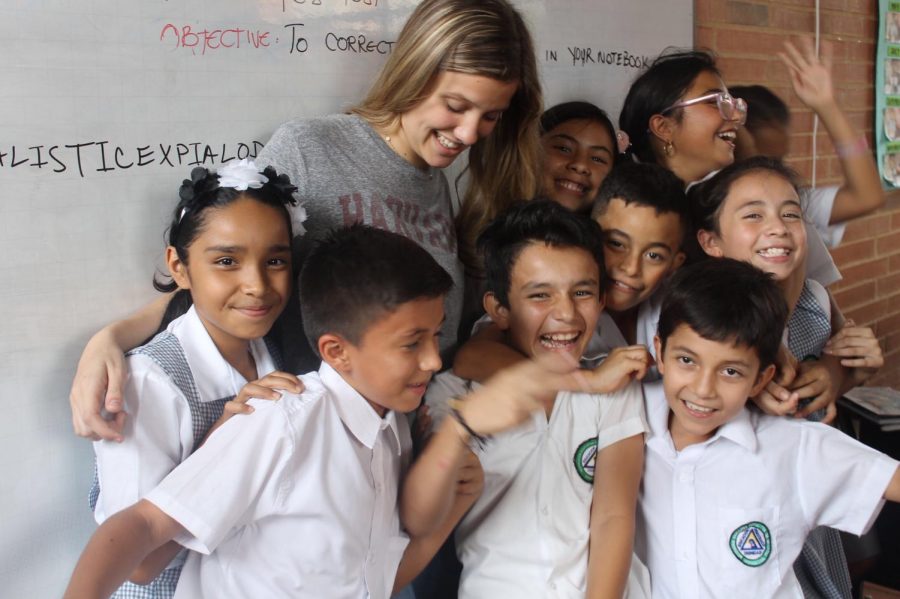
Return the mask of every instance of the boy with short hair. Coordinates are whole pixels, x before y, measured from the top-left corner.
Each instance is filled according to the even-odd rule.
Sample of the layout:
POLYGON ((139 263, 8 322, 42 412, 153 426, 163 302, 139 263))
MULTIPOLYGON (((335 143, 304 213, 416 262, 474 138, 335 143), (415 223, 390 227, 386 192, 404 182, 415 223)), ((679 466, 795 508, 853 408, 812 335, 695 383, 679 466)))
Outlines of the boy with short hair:
POLYGON ((662 302, 656 346, 662 381, 644 385, 650 433, 647 443, 635 549, 650 569, 654 597, 804 597, 792 567, 810 530, 822 524, 860 535, 872 524, 884 500, 900 501, 900 473, 898 463, 826 425, 766 415, 745 407, 748 398, 759 392, 773 376, 775 359, 787 317, 787 307, 780 289, 768 275, 744 262, 723 258, 685 267, 671 279, 662 302))
MULTIPOLYGON (((408 463, 411 445, 407 423, 398 413, 413 410, 419 404, 432 374, 440 368, 437 338, 443 319, 443 297, 453 283, 447 273, 416 243, 398 235, 359 225, 333 233, 310 253, 300 277, 301 308, 307 336, 323 362, 319 371, 302 376, 305 390, 301 395, 285 393, 280 401, 251 400, 255 412, 227 422, 143 500, 108 519, 92 537, 73 574, 66 597, 107 597, 148 552, 172 539, 194 550, 184 568, 175 598, 226 597, 389 597, 408 538, 400 526, 397 504, 398 483, 408 463)), ((512 390, 526 401, 531 390, 517 382, 519 378, 543 393, 543 384, 558 384, 537 365, 529 364, 497 383, 504 392, 512 390)), ((489 385, 481 398, 472 397, 473 405, 492 400, 489 385)))
MULTIPOLYGON (((686 255, 683 245, 690 229, 690 214, 683 183, 671 171, 654 164, 640 164, 626 162, 615 167, 603 181, 591 216, 603 229, 603 256, 606 272, 603 291, 606 306, 599 319, 597 328, 585 350, 585 359, 602 357, 614 348, 637 344, 643 345, 653 352, 652 339, 655 334, 659 303, 654 294, 667 277, 683 263, 686 255)), ((464 378, 483 381, 498 369, 522 359, 522 355, 503 343, 501 333, 494 327, 487 327, 459 349, 454 364, 454 373, 464 378)), ((655 372, 652 368, 648 376, 655 379, 655 372)))
MULTIPOLYGON (((644 348, 619 348, 595 371, 581 371, 584 388, 606 389, 608 393, 547 392, 526 424, 485 441, 481 437, 495 431, 481 407, 453 399, 479 386, 446 372, 437 377, 426 395, 437 429, 404 484, 401 506, 403 522, 411 532, 429 530, 450 509, 457 466, 468 451, 464 443, 476 437, 474 451, 484 470, 484 489, 456 530, 457 551, 463 566, 459 597, 623 596, 627 580, 629 597, 643 597, 648 590, 644 568, 636 563, 629 581, 635 503, 639 482, 644 428, 638 379, 646 372, 648 356, 644 348)), ((503 332, 506 345, 527 358, 564 355, 571 364, 579 361, 602 309, 602 237, 597 224, 546 200, 516 205, 488 226, 479 239, 486 271, 485 309, 503 332)), ((516 410, 517 397, 496 395, 496 405, 501 411, 516 410)))

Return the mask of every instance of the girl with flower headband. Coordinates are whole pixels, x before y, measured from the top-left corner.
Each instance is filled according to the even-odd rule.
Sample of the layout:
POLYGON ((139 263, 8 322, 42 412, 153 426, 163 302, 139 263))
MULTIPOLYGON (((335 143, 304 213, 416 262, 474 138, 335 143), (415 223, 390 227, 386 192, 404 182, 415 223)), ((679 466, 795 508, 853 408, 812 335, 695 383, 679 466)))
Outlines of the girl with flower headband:
MULTIPOLYGON (((309 215, 310 240, 333 228, 361 222, 402 234, 423 246, 454 279, 455 285, 445 304, 446 320, 441 339, 442 356, 447 359, 455 346, 463 301, 464 267, 477 278, 480 270, 474 242, 482 227, 515 200, 534 197, 538 189, 538 121, 541 111, 541 94, 532 39, 519 13, 505 0, 424 0, 415 8, 398 37, 389 58, 363 101, 347 114, 295 120, 279 128, 257 158, 259 165, 270 165, 290 176, 309 215), (442 171, 467 149, 468 186, 455 224, 449 184, 442 171)), ((121 438, 121 417, 108 422, 99 415, 102 403, 112 413, 120 412, 121 353, 156 327, 164 307, 157 301, 128 319, 105 327, 91 339, 83 354, 70 395, 75 432, 87 437, 121 438)), ((299 314, 284 327, 295 341, 285 349, 306 350, 296 359, 287 359, 298 371, 315 363, 299 329, 299 314)))
MULTIPOLYGON (((303 212, 292 195, 296 189, 286 176, 269 167, 260 173, 253 163, 245 160, 212 172, 196 167, 182 185, 169 230, 166 262, 172 281, 153 280, 158 291, 175 292, 169 307, 188 306, 186 312, 173 320, 148 342, 129 352, 125 360, 127 375, 123 391, 124 409, 132 416, 127 422, 123 442, 95 441, 96 467, 91 503, 98 523, 140 499, 201 444, 211 428, 228 416, 222 413, 226 403, 237 396, 272 397, 275 388, 300 391, 299 383, 294 376, 277 371, 278 361, 264 339, 290 297, 292 233, 303 231, 298 218, 303 212)), ((150 555, 130 579, 113 597, 172 598, 187 551, 173 542, 150 555)))

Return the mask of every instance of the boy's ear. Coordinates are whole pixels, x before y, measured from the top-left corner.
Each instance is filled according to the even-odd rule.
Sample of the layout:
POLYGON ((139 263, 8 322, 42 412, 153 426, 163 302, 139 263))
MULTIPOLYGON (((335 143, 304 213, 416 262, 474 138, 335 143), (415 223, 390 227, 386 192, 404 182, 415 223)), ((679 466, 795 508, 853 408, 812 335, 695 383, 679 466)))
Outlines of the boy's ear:
POLYGON ((699 229, 697 232, 697 240, 702 249, 707 255, 718 258, 724 257, 724 253, 720 246, 720 239, 714 232, 703 229, 699 229))
POLYGON ((654 336, 653 342, 655 350, 656 362, 657 369, 660 375, 664 375, 664 369, 662 353, 662 343, 660 338, 658 334, 654 336))
POLYGON ((166 264, 173 280, 180 289, 189 290, 191 287, 186 265, 180 258, 175 247, 171 246, 167 246, 166 251, 166 264))
POLYGON ((348 341, 339 335, 331 333, 325 333, 319 337, 317 345, 319 352, 323 360, 333 368, 340 373, 346 373, 351 369, 352 365, 351 358, 348 351, 348 341))
POLYGON ((767 368, 763 369, 758 375, 757 380, 751 391, 751 397, 754 397, 759 394, 772 379, 776 371, 776 367, 774 364, 770 364, 767 368))
POLYGON ((483 305, 486 312, 494 323, 502 330, 509 329, 509 309, 501 304, 496 295, 492 292, 486 292, 483 298, 483 305))

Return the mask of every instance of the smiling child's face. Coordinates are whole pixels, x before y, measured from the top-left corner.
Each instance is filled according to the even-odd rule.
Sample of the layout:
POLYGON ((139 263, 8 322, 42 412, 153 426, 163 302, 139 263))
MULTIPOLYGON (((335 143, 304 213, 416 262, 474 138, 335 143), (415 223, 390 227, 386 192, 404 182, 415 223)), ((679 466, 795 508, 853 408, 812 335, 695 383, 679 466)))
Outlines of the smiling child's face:
POLYGON ((604 259, 607 272, 606 289, 606 308, 613 312, 623 312, 635 307, 650 297, 668 275, 683 263, 685 255, 681 250, 683 226, 678 215, 674 213, 657 214, 654 207, 626 203, 621 199, 613 198, 596 220, 603 230, 604 242, 604 259))
POLYGON ((677 451, 695 443, 701 443, 711 438, 720 427, 735 417, 744 408, 748 398, 759 393, 772 377, 775 368, 771 364, 761 372, 758 352, 753 348, 728 341, 713 341, 702 337, 686 324, 681 324, 668 337, 664 351, 658 336, 654 341, 659 358, 658 369, 663 378, 663 387, 670 409, 669 430, 677 451))
POLYGON ((506 330, 512 345, 526 356, 533 357, 548 353, 564 353, 570 355, 574 363, 579 360, 595 327, 603 306, 600 291, 600 271, 597 262, 587 250, 576 247, 556 247, 534 242, 526 246, 519 254, 512 269, 508 295, 509 307, 503 307, 489 295, 485 302, 488 312, 501 329, 506 330))
POLYGON ((719 232, 703 231, 698 232, 698 240, 706 253, 715 257, 726 257, 748 262, 760 269, 771 274, 778 281, 787 280, 796 269, 805 267, 806 249, 806 233, 799 196, 792 184, 778 174, 765 171, 751 171, 733 182, 719 211, 718 220, 719 232))
POLYGON ((615 141, 605 127, 595 120, 587 119, 571 119, 556 126, 541 137, 543 154, 542 171, 542 194, 547 197, 573 211, 582 212, 590 210, 601 184, 612 167, 615 149, 615 141))

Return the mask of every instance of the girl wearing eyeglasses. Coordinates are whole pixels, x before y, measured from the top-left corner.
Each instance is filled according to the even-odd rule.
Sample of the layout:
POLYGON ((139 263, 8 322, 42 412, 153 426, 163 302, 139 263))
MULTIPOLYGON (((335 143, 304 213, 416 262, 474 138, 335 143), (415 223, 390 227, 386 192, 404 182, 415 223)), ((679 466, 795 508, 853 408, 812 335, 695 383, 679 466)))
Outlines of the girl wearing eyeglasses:
MULTIPOLYGON (((671 170, 689 187, 733 163, 737 130, 746 122, 746 103, 730 94, 716 66, 714 56, 704 50, 665 52, 631 85, 620 116, 620 128, 628 134, 632 145, 630 151, 638 161, 657 163, 671 170)), ((803 410, 812 411, 832 405, 846 383, 854 378, 837 362, 824 358, 820 361, 805 362, 799 369, 787 367, 789 360, 783 360, 778 381, 770 385, 755 401, 764 411, 775 414, 787 414, 797 409, 798 399, 817 398, 803 410)), ((849 578, 842 548, 833 535, 821 532, 819 537, 808 542, 794 568, 811 596, 834 598, 849 597, 849 578)), ((807 250, 806 273, 798 268, 797 279, 812 278, 825 287, 842 278, 815 227, 806 223, 807 250)), ((785 62, 796 84, 820 63, 807 44, 799 61, 794 52, 785 62)), ((832 305, 836 322, 832 332, 837 332, 844 322, 836 306, 832 305)), ((843 151, 859 153, 866 152, 863 142, 843 151)))

